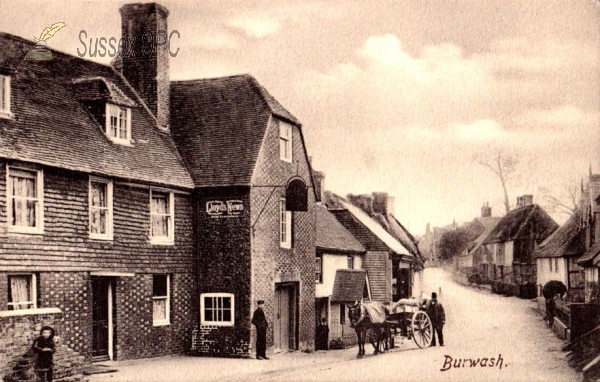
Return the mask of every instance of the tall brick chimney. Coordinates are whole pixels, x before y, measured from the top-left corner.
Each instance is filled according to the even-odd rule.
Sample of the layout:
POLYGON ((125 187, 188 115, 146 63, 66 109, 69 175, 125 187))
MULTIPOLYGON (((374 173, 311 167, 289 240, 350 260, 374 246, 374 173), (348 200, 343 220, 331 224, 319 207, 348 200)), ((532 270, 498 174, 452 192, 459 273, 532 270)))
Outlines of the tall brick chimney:
POLYGON ((325 196, 324 194, 325 190, 325 186, 324 182, 325 178, 325 173, 320 171, 314 170, 313 171, 313 178, 315 186, 316 195, 320 198, 320 202, 325 200, 325 196))
POLYGON ((169 129, 170 93, 169 66, 169 56, 168 45, 163 43, 168 38, 167 19, 169 13, 166 8, 156 3, 130 3, 120 8, 122 23, 122 36, 126 42, 122 49, 129 53, 132 41, 134 41, 131 54, 124 54, 122 58, 122 74, 136 90, 157 119, 160 129, 169 129), (143 43, 142 37, 146 34, 143 43))
POLYGON ((533 204, 533 195, 523 195, 518 197, 517 198, 517 208, 533 204))
POLYGON ((481 208, 481 217, 491 217, 491 207, 489 207, 489 202, 486 202, 481 208))

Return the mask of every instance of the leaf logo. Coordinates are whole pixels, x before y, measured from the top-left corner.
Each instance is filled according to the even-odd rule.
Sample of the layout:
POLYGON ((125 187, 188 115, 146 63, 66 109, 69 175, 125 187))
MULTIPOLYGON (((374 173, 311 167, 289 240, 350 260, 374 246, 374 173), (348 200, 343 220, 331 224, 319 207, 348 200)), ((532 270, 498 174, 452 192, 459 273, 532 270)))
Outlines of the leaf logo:
POLYGON ((45 41, 52 37, 59 30, 66 26, 67 25, 63 22, 58 22, 44 29, 38 40, 34 36, 34 41, 45 41))
POLYGON ((61 29, 67 25, 63 22, 57 22, 48 27, 44 29, 39 38, 34 37, 34 41, 36 42, 36 46, 34 50, 29 51, 23 61, 49 61, 53 60, 53 55, 51 51, 46 49, 46 41, 52 37, 61 29))

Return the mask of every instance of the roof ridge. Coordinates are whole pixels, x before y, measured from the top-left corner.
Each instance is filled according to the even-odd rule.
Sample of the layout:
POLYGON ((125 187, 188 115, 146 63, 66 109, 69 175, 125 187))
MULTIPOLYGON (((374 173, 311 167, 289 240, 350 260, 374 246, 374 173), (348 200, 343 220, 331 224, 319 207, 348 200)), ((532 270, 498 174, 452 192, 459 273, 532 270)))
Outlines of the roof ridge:
POLYGON ((199 78, 184 80, 172 80, 171 79, 170 84, 182 84, 180 85, 188 84, 192 84, 200 82, 210 81, 213 80, 226 79, 240 77, 253 77, 251 74, 247 73, 242 73, 244 74, 240 74, 225 76, 213 77, 203 78, 199 78))

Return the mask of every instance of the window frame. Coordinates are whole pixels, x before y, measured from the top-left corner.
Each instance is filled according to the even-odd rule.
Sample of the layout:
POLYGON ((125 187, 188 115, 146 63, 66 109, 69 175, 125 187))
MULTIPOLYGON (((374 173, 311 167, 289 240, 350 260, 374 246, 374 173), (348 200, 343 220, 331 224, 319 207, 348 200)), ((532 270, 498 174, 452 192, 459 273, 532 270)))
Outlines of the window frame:
POLYGON ((292 248, 292 236, 293 232, 292 227, 293 222, 292 219, 292 211, 287 211, 286 206, 286 198, 280 198, 279 205, 279 240, 281 248, 290 249, 292 248), (284 235, 285 233, 285 241, 284 239, 284 235))
POLYGON ((14 116, 11 111, 11 76, 4 74, 0 74, 0 80, 2 87, 0 97, 0 117, 7 118, 11 118, 14 116))
POLYGON ((22 309, 9 309, 8 307, 13 306, 17 304, 21 304, 25 303, 33 305, 31 308, 25 308, 28 309, 38 309, 37 298, 37 275, 34 273, 7 273, 7 290, 6 288, 7 297, 7 310, 13 311, 24 310, 22 309), (8 287, 10 284, 10 276, 30 276, 30 293, 31 301, 21 302, 17 303, 13 302, 9 302, 10 296, 8 293, 8 287))
POLYGON ((217 293, 201 293, 200 298, 200 307, 201 325, 212 326, 235 326, 235 295, 232 293, 227 293, 219 292, 217 293), (205 298, 226 298, 226 297, 230 298, 231 302, 231 321, 210 321, 206 320, 205 309, 205 298))
POLYGON ((6 180, 7 188, 6 192, 7 210, 7 220, 8 232, 30 234, 43 234, 44 230, 44 214, 43 169, 30 166, 18 165, 13 165, 7 164, 6 171, 6 180), (13 209, 12 205, 13 195, 13 186, 11 180, 11 169, 26 172, 35 172, 36 174, 35 178, 36 184, 37 205, 35 217, 37 223, 35 227, 19 226, 11 224, 13 209))
POLYGON ((114 232, 113 227, 113 184, 112 180, 98 177, 90 176, 88 186, 89 190, 88 211, 89 209, 88 229, 90 239, 107 240, 112 240, 114 232), (107 214, 107 232, 104 234, 91 233, 91 229, 92 207, 92 183, 102 183, 107 185, 106 189, 107 195, 106 194, 107 204, 106 208, 107 214))
POLYGON ((280 159, 287 162, 291 163, 293 155, 292 156, 293 144, 293 129, 291 124, 279 120, 279 143, 280 159), (282 150, 282 142, 285 149, 286 150, 282 150))
POLYGON ((154 316, 153 312, 153 326, 165 326, 171 324, 170 319, 170 315, 171 295, 170 291, 171 287, 171 274, 153 274, 153 289, 154 287, 154 281, 155 283, 154 277, 158 276, 162 276, 166 277, 166 296, 154 296, 154 289, 152 292, 153 310, 154 312, 154 302, 158 300, 165 300, 165 319, 157 320, 154 316))
POLYGON ((174 192, 169 190, 159 189, 155 188, 151 188, 149 194, 149 205, 150 219, 149 236, 151 244, 160 245, 174 245, 175 221, 174 192), (153 216, 158 214, 154 214, 152 210, 152 205, 153 193, 167 195, 168 201, 169 214, 165 215, 160 213, 160 216, 169 216, 168 225, 168 236, 153 236, 152 227, 153 216))
POLYGON ((354 256, 352 255, 347 255, 347 263, 348 269, 353 270, 354 268, 354 256))
MULTIPOLYGON (((131 108, 118 105, 113 103, 107 102, 105 106, 105 133, 108 138, 115 143, 120 144, 127 145, 131 145, 131 108), (126 119, 125 123, 126 131, 126 138, 119 138, 119 131, 117 131, 117 136, 112 136, 111 132, 111 128, 110 119, 114 115, 110 113, 114 110, 126 110, 126 119)), ((116 115, 117 120, 119 119, 119 115, 116 115)))
POLYGON ((323 282, 323 256, 321 255, 317 255, 316 258, 316 270, 315 275, 316 275, 315 279, 315 283, 320 284, 324 283, 323 282))

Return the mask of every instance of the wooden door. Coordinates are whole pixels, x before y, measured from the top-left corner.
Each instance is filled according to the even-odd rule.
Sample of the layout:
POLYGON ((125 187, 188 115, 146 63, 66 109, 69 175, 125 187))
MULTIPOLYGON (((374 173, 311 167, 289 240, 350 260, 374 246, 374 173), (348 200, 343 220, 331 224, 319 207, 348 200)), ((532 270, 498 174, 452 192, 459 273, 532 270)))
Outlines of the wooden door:
POLYGON ((278 287, 275 292, 275 303, 274 336, 275 346, 276 350, 283 351, 289 350, 290 315, 289 306, 290 302, 289 287, 278 287))
POLYGON ((112 283, 110 279, 106 278, 92 278, 92 297, 93 301, 92 318, 93 335, 92 342, 92 356, 97 360, 108 359, 112 359, 112 283))

